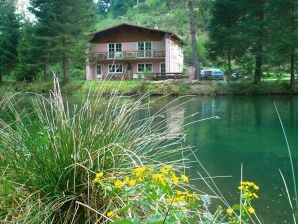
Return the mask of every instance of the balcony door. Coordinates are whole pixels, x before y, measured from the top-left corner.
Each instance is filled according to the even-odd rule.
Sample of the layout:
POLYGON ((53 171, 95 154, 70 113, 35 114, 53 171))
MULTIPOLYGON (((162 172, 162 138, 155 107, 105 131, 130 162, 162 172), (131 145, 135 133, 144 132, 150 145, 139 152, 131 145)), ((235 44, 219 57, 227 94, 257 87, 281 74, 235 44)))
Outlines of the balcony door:
POLYGON ((112 43, 108 44, 108 58, 111 59, 115 59, 122 58, 122 44, 120 43, 112 43))
POLYGON ((152 56, 152 42, 138 42, 138 57, 141 58, 151 58, 152 56))

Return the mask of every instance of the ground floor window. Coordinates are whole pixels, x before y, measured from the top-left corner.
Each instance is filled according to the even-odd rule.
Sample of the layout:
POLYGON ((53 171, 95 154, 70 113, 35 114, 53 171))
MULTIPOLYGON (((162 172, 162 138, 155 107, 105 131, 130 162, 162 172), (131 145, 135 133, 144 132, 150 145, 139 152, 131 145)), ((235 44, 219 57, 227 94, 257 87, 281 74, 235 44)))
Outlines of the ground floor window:
POLYGON ((101 65, 99 64, 97 65, 96 66, 96 75, 101 75, 102 74, 101 65))
POLYGON ((160 72, 161 74, 165 74, 166 72, 166 67, 165 63, 161 63, 160 66, 160 72))
POLYGON ((138 64, 138 70, 137 68, 138 72, 138 73, 151 72, 152 72, 152 64, 138 64))
POLYGON ((123 65, 119 64, 112 64, 114 65, 109 65, 109 73, 123 73, 123 65))

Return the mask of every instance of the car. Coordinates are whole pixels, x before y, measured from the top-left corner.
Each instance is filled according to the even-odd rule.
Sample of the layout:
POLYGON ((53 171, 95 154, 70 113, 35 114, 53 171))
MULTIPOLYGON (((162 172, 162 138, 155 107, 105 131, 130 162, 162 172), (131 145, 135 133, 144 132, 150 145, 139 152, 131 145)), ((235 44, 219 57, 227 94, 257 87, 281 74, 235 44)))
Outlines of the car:
POLYGON ((237 72, 233 72, 231 75, 231 77, 233 80, 237 80, 237 79, 241 78, 241 74, 237 72))
POLYGON ((203 69, 205 70, 201 70, 201 78, 204 80, 224 80, 224 72, 222 70, 218 69, 203 69))

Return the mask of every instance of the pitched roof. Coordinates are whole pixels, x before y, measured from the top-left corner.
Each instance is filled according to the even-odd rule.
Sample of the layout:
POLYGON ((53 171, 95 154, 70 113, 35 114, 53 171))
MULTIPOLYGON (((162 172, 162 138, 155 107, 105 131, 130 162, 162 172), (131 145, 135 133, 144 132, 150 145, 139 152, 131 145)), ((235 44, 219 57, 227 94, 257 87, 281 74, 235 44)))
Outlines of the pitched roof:
POLYGON ((101 30, 96 32, 91 40, 91 42, 94 42, 96 39, 98 37, 106 32, 111 31, 114 29, 121 28, 126 26, 127 27, 131 27, 145 30, 153 32, 157 32, 163 34, 167 34, 173 37, 178 40, 178 41, 183 42, 182 38, 177 34, 173 32, 165 30, 160 29, 150 28, 144 26, 127 23, 123 23, 106 29, 101 30))

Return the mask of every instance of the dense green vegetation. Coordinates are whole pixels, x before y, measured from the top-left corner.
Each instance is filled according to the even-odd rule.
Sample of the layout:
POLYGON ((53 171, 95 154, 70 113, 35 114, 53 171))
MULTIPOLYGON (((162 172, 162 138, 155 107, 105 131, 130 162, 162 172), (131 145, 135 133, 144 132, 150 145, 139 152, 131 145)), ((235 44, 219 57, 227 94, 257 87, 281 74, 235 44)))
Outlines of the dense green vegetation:
POLYGON ((298 3, 294 0, 264 0, 260 1, 236 0, 211 1, 153 0, 131 0, 127 1, 113 0, 100 0, 95 3, 90 0, 63 1, 59 0, 49 2, 44 0, 31 0, 29 10, 32 15, 30 19, 22 14, 17 14, 15 8, 16 1, 6 0, 1 0, 0 29, 0 47, 1 51, 0 62, 0 75, 15 80, 25 80, 29 81, 50 79, 52 68, 66 82, 70 79, 84 79, 85 53, 90 38, 93 32, 123 22, 135 23, 151 27, 157 26, 162 29, 170 30, 180 34, 185 42, 184 52, 185 56, 185 67, 196 65, 196 58, 199 58, 203 67, 219 67, 225 70, 227 75, 238 71, 256 84, 262 81, 265 73, 290 74, 291 88, 294 88, 297 62, 298 30, 298 3), (195 37, 191 34, 195 32, 195 37), (195 39, 196 44, 192 43, 195 39))

